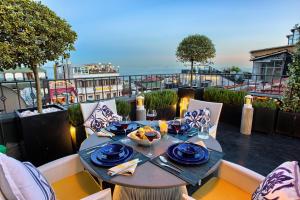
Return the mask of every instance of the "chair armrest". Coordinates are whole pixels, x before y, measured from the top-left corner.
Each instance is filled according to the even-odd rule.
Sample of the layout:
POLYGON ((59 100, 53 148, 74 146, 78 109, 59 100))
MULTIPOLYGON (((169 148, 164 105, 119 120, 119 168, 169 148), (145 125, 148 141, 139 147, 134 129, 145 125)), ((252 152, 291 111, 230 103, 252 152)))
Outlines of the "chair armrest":
POLYGON ((109 188, 104 190, 103 190, 93 194, 82 199, 80 200, 110 200, 112 199, 111 194, 111 189, 109 188))
POLYGON ((86 136, 88 137, 93 134, 94 134, 94 131, 93 130, 89 128, 85 128, 86 136))
POLYGON ((219 125, 216 124, 214 125, 213 126, 209 128, 209 135, 213 137, 214 138, 216 138, 217 130, 217 126, 219 125))
POLYGON ((56 160, 46 164, 39 167, 38 168, 42 174, 46 177, 50 184, 57 181, 80 172, 84 170, 83 165, 82 165, 78 154, 74 154, 74 155, 67 156, 56 160))
POLYGON ((197 200, 193 198, 194 197, 189 196, 186 194, 182 194, 182 200, 197 200))
POLYGON ((265 177, 253 171, 239 165, 223 160, 222 161, 219 168, 218 174, 219 178, 221 178, 240 188, 245 191, 249 193, 253 193, 259 185, 265 178, 265 177))

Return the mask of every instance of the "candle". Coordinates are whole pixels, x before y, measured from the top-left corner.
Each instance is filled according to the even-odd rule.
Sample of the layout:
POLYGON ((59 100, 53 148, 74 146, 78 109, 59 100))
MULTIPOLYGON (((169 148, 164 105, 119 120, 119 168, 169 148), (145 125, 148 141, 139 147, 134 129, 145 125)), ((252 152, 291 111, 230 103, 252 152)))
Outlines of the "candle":
POLYGON ((70 126, 70 132, 71 138, 74 144, 76 144, 76 128, 74 126, 70 126))
POLYGON ((160 120, 159 123, 160 131, 162 134, 163 135, 167 133, 168 131, 168 125, 166 121, 160 120))

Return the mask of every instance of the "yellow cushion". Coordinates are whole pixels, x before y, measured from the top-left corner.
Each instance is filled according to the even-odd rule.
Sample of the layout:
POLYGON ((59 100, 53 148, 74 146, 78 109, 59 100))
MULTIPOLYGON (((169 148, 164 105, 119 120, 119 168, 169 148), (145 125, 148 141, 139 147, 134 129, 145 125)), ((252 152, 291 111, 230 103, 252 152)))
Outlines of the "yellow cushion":
POLYGON ((232 184, 222 179, 213 177, 215 178, 211 179, 197 190, 192 196, 194 198, 198 200, 242 200, 247 199, 247 200, 251 199, 251 194, 246 192, 232 184))
POLYGON ((83 171, 71 176, 67 177, 63 179, 52 184, 52 187, 55 193, 57 200, 71 200, 69 199, 75 200, 83 198, 100 191, 100 187, 97 183, 89 173, 85 171, 83 171))

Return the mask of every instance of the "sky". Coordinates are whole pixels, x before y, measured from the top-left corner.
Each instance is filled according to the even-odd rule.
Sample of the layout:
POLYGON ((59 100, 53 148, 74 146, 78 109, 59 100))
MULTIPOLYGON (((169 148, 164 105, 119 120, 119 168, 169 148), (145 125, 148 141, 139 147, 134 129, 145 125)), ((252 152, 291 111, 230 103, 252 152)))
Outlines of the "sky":
MULTIPOLYGON (((296 23, 300 23, 300 0, 170 0, 72 0, 42 0, 41 2, 57 13, 61 17, 67 20, 79 36, 75 44, 76 51, 71 52, 71 61, 75 64, 110 62, 120 68, 122 74, 129 74, 152 73, 177 71, 184 67, 181 63, 177 62, 175 54, 177 46, 184 37, 194 34, 204 34, 212 40, 216 49, 216 56, 213 63, 218 69, 234 65, 248 69, 252 67, 249 51, 264 48, 288 44, 286 36, 296 23)), ((47 67, 53 66, 49 63, 47 67)))

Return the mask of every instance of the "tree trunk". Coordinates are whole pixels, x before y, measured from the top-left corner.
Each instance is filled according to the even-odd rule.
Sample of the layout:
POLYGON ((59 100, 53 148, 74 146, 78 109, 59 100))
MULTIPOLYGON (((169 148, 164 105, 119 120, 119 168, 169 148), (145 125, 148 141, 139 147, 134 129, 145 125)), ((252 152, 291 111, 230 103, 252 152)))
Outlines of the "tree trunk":
POLYGON ((190 79, 190 85, 192 89, 193 86, 193 60, 191 60, 191 66, 190 79))
POLYGON ((33 71, 36 85, 36 89, 37 103, 37 108, 39 113, 42 113, 42 99, 41 92, 40 79, 38 73, 38 69, 37 65, 34 65, 33 67, 33 71))

